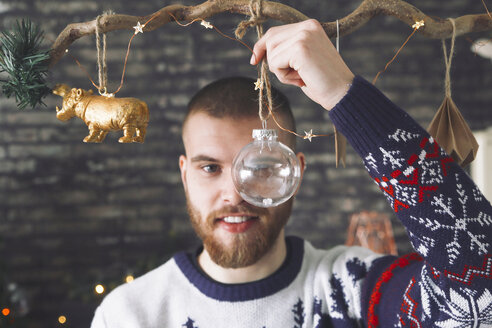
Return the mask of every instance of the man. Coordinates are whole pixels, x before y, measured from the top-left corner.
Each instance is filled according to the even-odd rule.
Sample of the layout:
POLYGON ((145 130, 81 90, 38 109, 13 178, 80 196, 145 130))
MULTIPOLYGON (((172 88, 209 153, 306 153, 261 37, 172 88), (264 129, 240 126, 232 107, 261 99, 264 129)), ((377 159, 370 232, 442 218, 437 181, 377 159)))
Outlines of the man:
MULTIPOLYGON (((294 237, 285 238, 283 229, 290 213, 291 201, 278 207, 262 209, 247 204, 235 191, 231 177, 232 160, 239 150, 250 141, 251 130, 259 126, 258 118, 236 113, 223 116, 220 109, 220 99, 207 97, 204 91, 193 99, 182 131, 186 153, 179 161, 192 224, 205 245, 195 255, 180 253, 165 264, 131 283, 120 287, 108 295, 96 312, 92 327, 414 327, 492 327, 492 270, 491 241, 492 231, 491 206, 468 177, 420 126, 361 77, 355 77, 337 53, 318 22, 310 21, 271 28, 255 45, 251 63, 256 64, 266 56, 271 70, 281 82, 300 87, 308 97, 330 112, 331 119, 363 159, 370 174, 378 184, 407 230, 417 253, 398 258, 378 255, 361 248, 338 247, 327 251, 314 249, 309 243, 294 237)), ((283 124, 293 125, 283 106, 277 106, 283 124)), ((282 135, 283 142, 294 146, 288 136, 282 135)), ((298 154, 300 161, 304 165, 304 155, 298 154)))

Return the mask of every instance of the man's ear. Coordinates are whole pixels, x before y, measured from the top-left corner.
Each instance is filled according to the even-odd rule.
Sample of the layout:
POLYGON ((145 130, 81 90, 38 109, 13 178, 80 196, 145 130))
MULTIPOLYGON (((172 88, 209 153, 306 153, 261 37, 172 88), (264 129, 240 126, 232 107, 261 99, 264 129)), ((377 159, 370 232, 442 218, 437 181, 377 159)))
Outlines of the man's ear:
POLYGON ((185 155, 180 155, 179 160, 179 165, 181 173, 181 177, 184 189, 187 190, 187 182, 186 178, 187 164, 187 160, 185 155))
POLYGON ((294 195, 297 194, 302 182, 304 172, 306 168, 306 161, 305 156, 302 152, 298 152, 296 155, 300 163, 300 168, 301 172, 300 181, 296 191, 295 191, 294 195))

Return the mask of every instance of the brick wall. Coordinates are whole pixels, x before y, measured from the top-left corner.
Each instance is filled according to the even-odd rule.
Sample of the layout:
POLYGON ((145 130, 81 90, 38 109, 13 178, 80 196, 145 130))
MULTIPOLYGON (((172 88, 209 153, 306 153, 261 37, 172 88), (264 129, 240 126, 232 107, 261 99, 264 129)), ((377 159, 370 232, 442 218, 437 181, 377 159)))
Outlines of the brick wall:
MULTIPOLYGON (((145 144, 117 144, 118 133, 111 133, 103 144, 83 144, 82 139, 88 133, 85 124, 77 118, 65 123, 56 120, 54 107, 61 104, 61 98, 52 95, 46 98, 47 107, 18 111, 12 99, 0 96, 0 261, 5 265, 8 276, 22 286, 29 296, 31 327, 55 327, 58 315, 63 314, 68 317, 70 327, 87 327, 100 298, 93 296, 92 288, 96 282, 118 282, 128 272, 140 273, 166 261, 176 250, 193 248, 198 244, 188 223, 176 157, 181 153, 180 126, 187 101, 198 88, 219 77, 237 75, 256 76, 256 70, 248 64, 250 52, 242 46, 196 24, 187 28, 169 25, 155 31, 138 35, 133 41, 124 87, 118 96, 134 96, 146 101, 151 111, 151 119, 145 144)), ((405 233, 388 208, 383 197, 366 174, 359 158, 349 149, 346 169, 336 169, 332 139, 319 138, 310 143, 300 140, 298 149, 306 153, 308 166, 288 230, 310 240, 318 247, 329 247, 343 242, 351 213, 369 209, 391 214, 400 253, 411 251, 405 233)), ((444 67, 440 42, 415 35, 377 84, 392 100, 404 108, 426 127, 443 99, 444 67)), ((108 8, 123 14, 146 15, 171 2, 138 1, 0 0, 0 28, 10 27, 16 18, 28 16, 45 30, 47 39, 52 40, 69 23, 91 20, 108 8)), ((470 42, 461 36, 456 42, 456 55, 452 68, 453 98, 473 129, 482 129, 492 125, 491 62, 469 52, 470 42)), ((410 28, 393 18, 377 17, 356 32, 341 39, 341 52, 353 71, 371 80, 392 56, 411 32, 410 28)), ((291 100, 300 131, 312 128, 319 133, 331 131, 332 127, 325 112, 295 88, 282 86, 272 78, 291 100)), ((344 16, 358 6, 359 1, 290 1, 282 1, 321 21, 331 21, 344 16)), ((431 16, 452 17, 484 11, 481 2, 447 1, 445 5, 438 1, 419 0, 410 2, 431 16)), ((126 47, 132 31, 120 31, 108 34, 108 58, 110 91, 119 84, 126 47)), ((92 85, 70 57, 64 57, 53 69, 49 77, 50 86, 60 82, 87 89, 92 85)), ((96 78, 95 37, 87 37, 74 42, 70 50, 96 78)), ((222 14, 210 20, 223 31, 230 35, 242 16, 222 14)), ((253 44, 256 35, 252 31, 247 34, 246 42, 253 44)), ((468 36, 474 39, 491 35, 483 33, 468 36)), ((189 6, 199 1, 185 1, 189 6)))

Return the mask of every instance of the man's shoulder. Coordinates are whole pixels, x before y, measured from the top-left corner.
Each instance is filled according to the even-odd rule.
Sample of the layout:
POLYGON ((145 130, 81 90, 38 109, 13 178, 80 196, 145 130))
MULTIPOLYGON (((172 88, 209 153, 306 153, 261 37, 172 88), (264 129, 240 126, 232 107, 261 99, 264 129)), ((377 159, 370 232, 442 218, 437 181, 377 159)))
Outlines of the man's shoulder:
POLYGON ((175 262, 174 257, 160 266, 152 270, 137 278, 133 281, 119 286, 113 290, 106 296, 97 310, 91 327, 106 327, 108 322, 113 327, 144 327, 149 325, 143 323, 147 322, 148 318, 157 316, 156 321, 158 318, 159 310, 164 307, 164 304, 167 300, 166 295, 172 295, 175 290, 183 287, 183 278, 179 274, 179 270, 175 262))
POLYGON ((131 282, 120 285, 109 293, 104 299, 103 303, 118 303, 122 305, 131 302, 150 297, 158 290, 166 289, 171 284, 176 282, 177 268, 173 257, 158 267, 142 275, 131 282))

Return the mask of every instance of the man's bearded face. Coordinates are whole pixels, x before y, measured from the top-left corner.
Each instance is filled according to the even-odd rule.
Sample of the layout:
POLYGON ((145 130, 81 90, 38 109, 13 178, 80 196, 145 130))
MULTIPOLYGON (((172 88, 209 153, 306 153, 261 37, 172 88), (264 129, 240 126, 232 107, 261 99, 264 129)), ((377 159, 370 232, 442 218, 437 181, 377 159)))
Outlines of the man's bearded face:
POLYGON ((255 207, 245 202, 237 206, 227 206, 212 212, 203 219, 199 213, 193 206, 187 196, 187 207, 193 228, 203 243, 212 260, 219 265, 226 268, 237 268, 249 266, 257 262, 272 247, 289 218, 292 200, 283 206, 281 211, 274 213, 269 213, 267 209, 255 207), (244 232, 231 232, 231 237, 229 241, 225 242, 213 232, 217 229, 228 229, 222 225, 242 225, 245 227, 231 227, 236 231, 244 229, 244 232), (233 220, 232 217, 237 218, 236 221, 243 220, 247 220, 240 223, 228 223, 223 220, 233 220))
POLYGON ((203 242, 205 249, 215 263, 226 268, 237 268, 249 266, 255 263, 270 250, 278 238, 283 236, 283 228, 287 222, 290 215, 293 201, 291 200, 279 206, 267 209, 256 207, 245 202, 237 192, 232 181, 231 170, 234 157, 241 149, 251 141, 251 130, 261 126, 261 122, 256 118, 233 119, 227 118, 218 119, 199 112, 189 117, 183 132, 183 138, 186 150, 186 156, 180 156, 181 175, 187 198, 187 205, 192 224, 196 232, 203 242))

